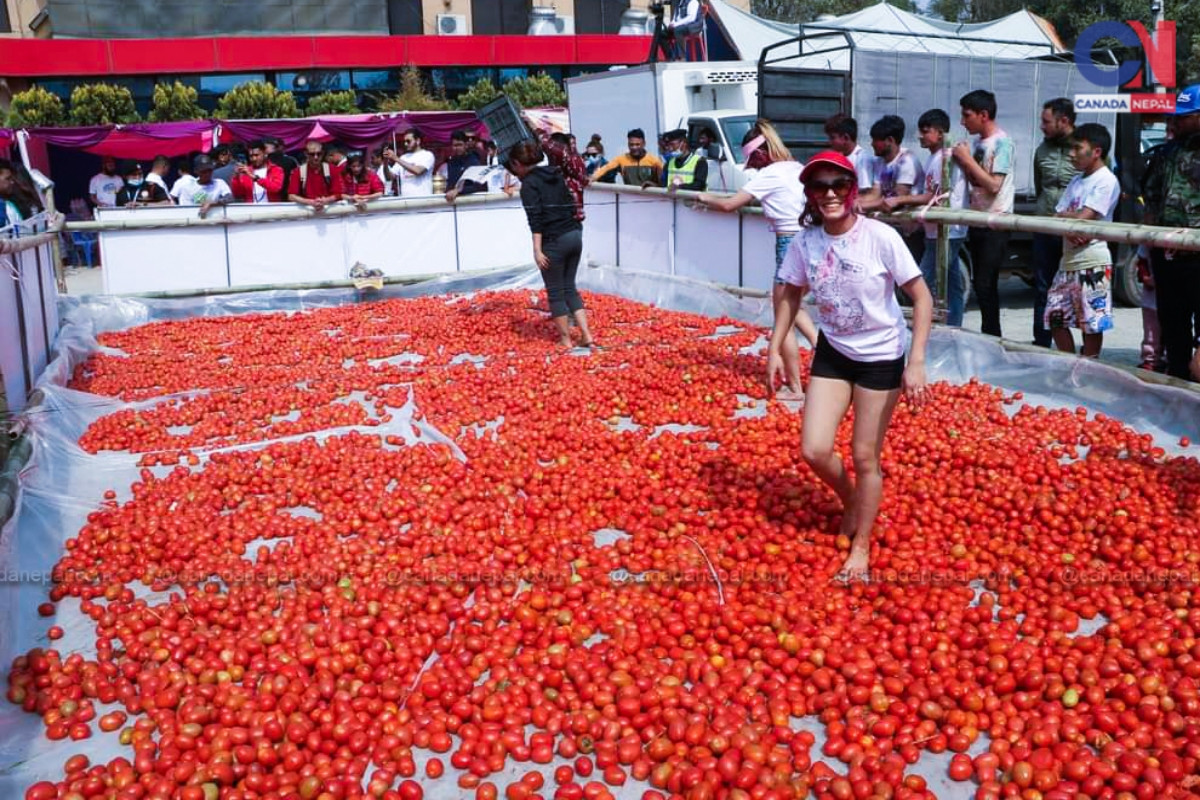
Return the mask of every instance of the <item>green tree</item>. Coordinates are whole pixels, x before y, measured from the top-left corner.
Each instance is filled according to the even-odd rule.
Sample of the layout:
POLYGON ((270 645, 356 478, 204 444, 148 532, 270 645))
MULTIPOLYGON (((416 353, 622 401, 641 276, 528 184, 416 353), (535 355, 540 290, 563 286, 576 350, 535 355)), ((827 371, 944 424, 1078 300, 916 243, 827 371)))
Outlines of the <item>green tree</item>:
POLYGON ((376 102, 377 110, 384 112, 415 111, 448 110, 453 106, 443 97, 435 96, 427 91, 420 71, 415 65, 409 65, 401 71, 401 87, 399 92, 392 96, 380 96, 376 102))
POLYGON ((208 115, 199 104, 197 90, 178 81, 171 84, 156 84, 153 95, 153 107, 148 116, 150 122, 186 121, 203 119, 208 115))
POLYGON ((237 85, 219 99, 216 116, 223 119, 276 119, 300 117, 300 112, 293 94, 289 91, 280 91, 274 85, 261 81, 253 81, 237 85))
POLYGON ((51 127, 60 126, 66 123, 66 114, 63 102, 58 96, 41 87, 36 86, 25 91, 17 93, 12 98, 8 124, 13 128, 34 127, 51 127))
POLYGON ((309 100, 306 111, 309 116, 360 113, 355 92, 351 90, 344 91, 327 91, 315 96, 309 100))
POLYGON ((132 123, 140 120, 129 88, 105 83, 78 85, 72 92, 70 100, 70 116, 73 123, 82 126, 132 123))
POLYGON ((471 86, 466 92, 457 98, 456 104, 459 109, 477 111, 500 96, 500 92, 489 78, 482 78, 471 86))
POLYGON ((506 82, 503 86, 503 92, 520 108, 531 108, 551 106, 565 106, 567 101, 566 95, 559 83, 545 73, 538 73, 526 78, 514 78, 506 82))

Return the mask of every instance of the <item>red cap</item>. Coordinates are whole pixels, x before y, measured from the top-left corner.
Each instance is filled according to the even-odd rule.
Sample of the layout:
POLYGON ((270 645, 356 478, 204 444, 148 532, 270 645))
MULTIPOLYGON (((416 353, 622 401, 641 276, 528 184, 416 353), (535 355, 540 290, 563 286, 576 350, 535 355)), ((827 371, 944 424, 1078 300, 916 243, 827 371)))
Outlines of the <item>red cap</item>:
POLYGON ((821 166, 830 166, 841 169, 855 176, 856 172, 853 164, 847 157, 840 153, 832 150, 826 150, 815 154, 807 163, 802 170, 799 180, 803 183, 807 183, 811 173, 821 166))

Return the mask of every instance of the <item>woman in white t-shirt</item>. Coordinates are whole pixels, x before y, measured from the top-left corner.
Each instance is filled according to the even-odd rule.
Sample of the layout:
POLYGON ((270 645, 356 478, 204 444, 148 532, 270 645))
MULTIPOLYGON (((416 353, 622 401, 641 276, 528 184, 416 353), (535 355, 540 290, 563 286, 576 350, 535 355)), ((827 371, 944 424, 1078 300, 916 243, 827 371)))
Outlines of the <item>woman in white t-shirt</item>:
MULTIPOLYGON (((779 276, 780 267, 789 245, 800 229, 800 216, 804 209, 805 199, 800 177, 803 165, 796 161, 783 143, 774 127, 766 120, 760 119, 745 135, 742 146, 747 171, 754 170, 751 178, 735 195, 722 197, 704 192, 696 198, 699 205, 731 213, 757 200, 776 237, 773 303, 777 315, 783 286, 779 276)), ((783 344, 786 393, 780 393, 781 399, 802 399, 804 395, 800 379, 799 350, 794 337, 788 337, 783 344)), ((811 317, 802 307, 796 315, 796 326, 814 347, 819 334, 811 317)))
POLYGON ((838 576, 845 580, 867 579, 871 535, 882 497, 880 457, 884 436, 901 389, 913 405, 926 399, 925 350, 932 319, 932 297, 920 271, 899 233, 887 224, 854 213, 858 186, 853 164, 842 154, 827 150, 813 157, 801 174, 807 201, 801 221, 804 227, 790 245, 779 274, 784 285, 768 356, 767 379, 771 387, 784 370, 782 347, 805 292, 813 292, 822 327, 813 358, 802 432, 802 457, 842 501, 841 534, 852 537, 850 552, 838 576), (855 476, 852 480, 835 448, 836 430, 852 405, 854 412, 852 447, 855 476), (912 357, 905 363, 907 328, 893 289, 899 284, 913 301, 912 357))

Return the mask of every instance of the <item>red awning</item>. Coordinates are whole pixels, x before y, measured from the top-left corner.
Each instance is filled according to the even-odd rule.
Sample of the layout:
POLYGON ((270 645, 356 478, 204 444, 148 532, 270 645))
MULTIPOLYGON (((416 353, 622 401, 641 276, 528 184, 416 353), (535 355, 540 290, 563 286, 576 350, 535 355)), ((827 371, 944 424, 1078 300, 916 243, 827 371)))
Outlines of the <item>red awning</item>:
POLYGON ((166 39, 5 39, 0 51, 0 76, 32 78, 248 72, 255 71, 395 68, 409 63, 421 67, 612 65, 642 63, 649 53, 649 37, 610 35, 540 36, 285 36, 166 39))

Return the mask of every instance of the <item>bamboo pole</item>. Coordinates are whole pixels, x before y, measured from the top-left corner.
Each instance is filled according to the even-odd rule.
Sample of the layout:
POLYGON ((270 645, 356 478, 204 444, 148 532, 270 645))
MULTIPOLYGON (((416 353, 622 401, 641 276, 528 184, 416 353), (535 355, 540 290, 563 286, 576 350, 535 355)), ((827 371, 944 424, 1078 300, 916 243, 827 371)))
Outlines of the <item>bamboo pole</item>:
POLYGON ((1090 221, 1050 217, 992 213, 960 209, 932 208, 907 212, 900 212, 880 216, 889 221, 912 221, 933 223, 966 225, 971 227, 1047 234, 1059 236, 1076 235, 1134 246, 1143 244, 1166 249, 1200 251, 1200 229, 1172 228, 1137 224, 1090 221))

